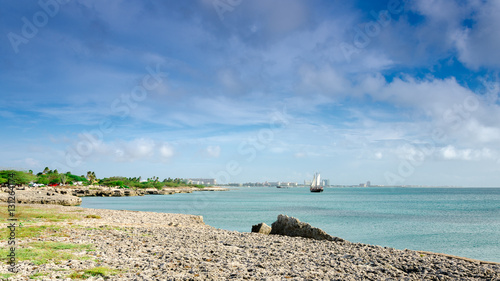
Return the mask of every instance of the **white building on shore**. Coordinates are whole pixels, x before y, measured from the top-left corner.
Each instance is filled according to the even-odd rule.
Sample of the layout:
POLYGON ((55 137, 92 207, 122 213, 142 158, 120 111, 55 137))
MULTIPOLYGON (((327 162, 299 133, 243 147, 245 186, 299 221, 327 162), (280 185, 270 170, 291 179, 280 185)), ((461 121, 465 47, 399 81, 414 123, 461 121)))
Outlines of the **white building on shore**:
POLYGON ((200 178, 189 178, 191 179, 187 179, 187 183, 190 184, 208 185, 216 185, 216 179, 200 178))

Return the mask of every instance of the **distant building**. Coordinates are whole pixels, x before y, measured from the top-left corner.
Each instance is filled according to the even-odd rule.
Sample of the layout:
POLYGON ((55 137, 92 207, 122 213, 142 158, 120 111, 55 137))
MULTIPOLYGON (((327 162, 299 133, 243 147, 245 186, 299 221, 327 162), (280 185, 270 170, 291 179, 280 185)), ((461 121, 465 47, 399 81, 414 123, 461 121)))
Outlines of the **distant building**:
POLYGON ((187 183, 190 184, 208 185, 216 185, 216 179, 200 178, 190 178, 192 179, 187 179, 187 183))
POLYGON ((328 179, 323 179, 322 181, 322 185, 325 186, 329 186, 330 184, 330 180, 328 179))
POLYGON ((362 187, 370 187, 371 186, 371 182, 369 181, 365 182, 367 183, 360 183, 359 186, 362 187))

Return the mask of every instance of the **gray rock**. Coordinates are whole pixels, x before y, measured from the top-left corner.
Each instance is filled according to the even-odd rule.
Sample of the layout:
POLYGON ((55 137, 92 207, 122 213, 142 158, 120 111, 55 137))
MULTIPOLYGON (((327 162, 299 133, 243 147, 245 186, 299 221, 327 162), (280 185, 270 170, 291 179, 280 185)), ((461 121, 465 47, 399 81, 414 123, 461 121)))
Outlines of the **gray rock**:
POLYGON ((264 223, 259 223, 261 224, 254 225, 252 226, 252 230, 251 232, 255 233, 259 233, 267 235, 271 233, 272 228, 266 224, 264 223))
MULTIPOLYGON (((21 204, 51 204, 69 206, 77 206, 81 204, 82 200, 78 197, 70 195, 63 195, 58 193, 52 192, 31 191, 27 190, 17 190, 15 193, 15 202, 21 204)), ((0 202, 9 202, 9 193, 0 193, 0 202)))
POLYGON ((277 219, 272 225, 272 229, 270 233, 271 234, 286 235, 284 236, 299 237, 310 238, 318 240, 340 241, 344 241, 343 239, 329 235, 324 231, 318 228, 314 227, 307 223, 301 222, 296 218, 280 214, 277 219))

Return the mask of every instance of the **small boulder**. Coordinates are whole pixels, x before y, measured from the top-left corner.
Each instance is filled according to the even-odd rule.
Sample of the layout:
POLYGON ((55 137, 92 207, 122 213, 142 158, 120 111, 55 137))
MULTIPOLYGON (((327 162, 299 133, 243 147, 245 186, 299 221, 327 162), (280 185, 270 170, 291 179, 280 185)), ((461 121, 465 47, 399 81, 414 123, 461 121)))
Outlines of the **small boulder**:
POLYGON ((254 225, 252 226, 252 230, 251 232, 264 234, 267 235, 271 233, 271 227, 264 223, 259 223, 261 224, 254 225))

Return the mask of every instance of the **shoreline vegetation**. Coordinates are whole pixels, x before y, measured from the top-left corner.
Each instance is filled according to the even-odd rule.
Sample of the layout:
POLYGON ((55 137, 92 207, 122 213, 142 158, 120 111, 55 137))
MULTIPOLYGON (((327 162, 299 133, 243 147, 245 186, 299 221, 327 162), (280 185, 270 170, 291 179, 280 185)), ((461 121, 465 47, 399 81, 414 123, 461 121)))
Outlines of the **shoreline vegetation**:
POLYGON ((123 189, 132 189, 136 190, 141 189, 155 188, 161 190, 164 188, 178 188, 185 187, 206 188, 202 185, 189 183, 189 181, 181 178, 166 178, 161 181, 159 177, 155 176, 145 179, 141 177, 126 177, 118 176, 99 179, 94 172, 88 171, 86 175, 77 176, 69 172, 61 173, 56 169, 51 171, 47 166, 44 170, 36 174, 31 170, 27 171, 9 170, 0 170, 0 185, 6 185, 10 178, 12 185, 21 186, 31 186, 35 187, 56 186, 90 186, 111 187, 123 189))
POLYGON ((77 206, 81 204, 81 199, 76 197, 94 196, 107 197, 134 196, 153 195, 165 195, 179 193, 191 193, 195 191, 226 191, 230 189, 216 186, 207 186, 196 184, 192 184, 187 180, 176 178, 167 178, 161 181, 157 176, 143 180, 139 177, 128 178, 124 177, 114 177, 98 179, 94 172, 89 171, 86 176, 77 176, 70 173, 72 172, 60 173, 56 170, 52 171, 47 166, 43 171, 35 175, 32 170, 28 171, 4 170, 0 170, 0 185, 4 188, 0 188, 0 202, 7 202, 9 197, 7 193, 9 189, 9 184, 15 186, 17 191, 16 203, 41 204, 56 204, 68 206, 77 206))
MULTIPOLYGON (((17 273, 8 273, 7 256, 7 212, 0 212, 2 217, 0 260, 0 277, 16 280, 38 279, 47 280, 217 280, 223 279, 248 280, 500 280, 500 264, 428 252, 395 249, 340 240, 333 241, 254 233, 243 233, 218 229, 204 224, 202 217, 192 215, 93 209, 53 205, 22 204, 15 207, 19 226, 17 230, 17 273)), ((7 204, 0 202, 0 208, 7 210, 7 204)))

